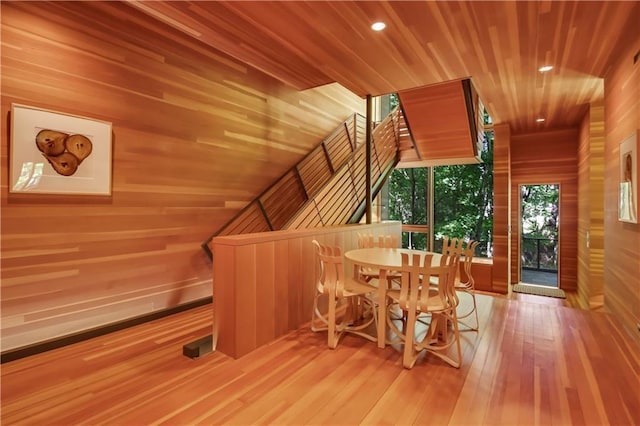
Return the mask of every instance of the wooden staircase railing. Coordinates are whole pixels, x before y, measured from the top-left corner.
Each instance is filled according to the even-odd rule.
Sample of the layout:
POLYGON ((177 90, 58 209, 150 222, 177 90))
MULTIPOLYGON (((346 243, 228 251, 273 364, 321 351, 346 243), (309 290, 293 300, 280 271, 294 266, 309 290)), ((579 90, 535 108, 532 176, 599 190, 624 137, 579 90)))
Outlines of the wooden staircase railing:
MULTIPOLYGON (((209 244, 214 237, 221 235, 229 235, 344 224, 358 222, 364 213, 366 193, 365 171, 366 167, 365 146, 366 120, 361 114, 354 114, 341 125, 299 162, 225 225, 201 245, 211 260, 212 254, 209 244)), ((409 137, 400 108, 395 108, 372 132, 373 143, 372 156, 372 194, 377 194, 397 162, 398 147, 402 139, 409 137)))

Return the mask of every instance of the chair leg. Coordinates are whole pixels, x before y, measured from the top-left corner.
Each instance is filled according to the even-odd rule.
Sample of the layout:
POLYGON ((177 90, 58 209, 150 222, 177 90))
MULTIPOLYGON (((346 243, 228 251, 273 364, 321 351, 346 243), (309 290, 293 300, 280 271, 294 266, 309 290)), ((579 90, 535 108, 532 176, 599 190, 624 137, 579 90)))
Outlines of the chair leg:
POLYGON ((451 316, 447 315, 443 315, 443 319, 445 324, 444 328, 448 328, 448 322, 451 321, 453 329, 454 338, 454 342, 446 343, 440 348, 443 350, 447 350, 452 344, 456 345, 455 351, 457 352, 457 357, 448 356, 446 353, 436 353, 438 356, 450 365, 456 368, 460 367, 462 359, 461 352, 461 348, 459 330, 457 314, 454 308, 451 316))
POLYGON ((479 323, 477 309, 477 304, 475 295, 475 291, 471 290, 465 290, 461 293, 466 293, 471 295, 473 304, 472 310, 462 316, 458 316, 459 323, 469 328, 461 331, 479 331, 479 323), (473 314, 475 317, 475 325, 472 325, 466 321, 461 320, 471 316, 473 314))
POLYGON ((320 293, 316 293, 314 297, 314 303, 312 313, 311 326, 311 330, 315 332, 328 331, 328 313, 324 314, 318 309, 319 299, 322 295, 320 293))
POLYGON ((453 320, 454 338, 456 343, 457 355, 457 360, 458 361, 453 364, 452 365, 457 368, 459 368, 462 362, 462 358, 460 338, 459 331, 457 315, 454 308, 453 313, 453 320))
MULTIPOLYGON (((385 317, 386 321, 386 327, 388 327, 386 342, 386 344, 395 345, 403 344, 405 338, 406 322, 406 313, 403 309, 399 315, 397 312, 392 312, 397 305, 394 303, 388 303, 386 306, 386 313, 385 317), (395 324, 396 320, 401 322, 401 329, 395 324)), ((379 317, 377 321, 381 321, 379 317)))
POLYGON ((478 331, 479 327, 479 321, 478 316, 476 299, 475 292, 472 292, 473 307, 475 319, 475 328, 471 328, 475 331, 478 331))
POLYGON ((371 298, 365 295, 360 296, 354 296, 354 302, 358 307, 358 314, 354 321, 348 325, 343 322, 344 327, 339 330, 339 332, 348 332, 365 338, 370 341, 377 342, 377 332, 375 336, 370 334, 369 329, 373 324, 374 330, 377 330, 378 323, 377 308, 375 301, 371 298))
POLYGON ((361 320, 364 316, 364 306, 363 302, 359 297, 355 296, 354 296, 350 302, 350 306, 352 306, 353 307, 352 314, 351 318, 354 324, 355 323, 361 320))
POLYGON ((437 313, 432 314, 432 319, 429 331, 423 340, 417 345, 419 349, 424 349, 436 356, 455 368, 459 368, 462 360, 459 330, 457 316, 454 309, 451 313, 437 313), (448 323, 451 322, 453 328, 454 340, 452 341, 447 337, 448 323), (455 351, 458 357, 452 357, 447 354, 455 343, 455 351), (444 334, 441 339, 439 336, 441 330, 444 334))
MULTIPOLYGON (((375 330, 379 329, 378 328, 378 322, 379 320, 378 315, 378 311, 374 297, 367 297, 368 303, 370 305, 371 313, 374 319, 375 330)), ((377 341, 377 336, 376 339, 377 341)))
POLYGON ((317 292, 314 297, 313 308, 312 312, 311 325, 311 331, 316 332, 326 330, 326 324, 324 323, 324 319, 322 315, 318 309, 318 302, 319 296, 317 292))
POLYGON ((317 327, 315 327, 315 323, 317 314, 317 301, 318 297, 317 292, 314 296, 312 312, 311 323, 311 330, 315 332, 316 330, 317 332, 317 327))
POLYGON ((334 298, 329 297, 328 310, 328 346, 332 349, 336 348, 339 338, 339 334, 336 329, 336 302, 334 298))
POLYGON ((409 310, 407 315, 407 319, 404 337, 405 335, 403 358, 403 367, 409 369, 413 367, 417 359, 418 353, 415 348, 414 339, 416 320, 417 314, 415 310, 409 310))
POLYGON ((443 330, 446 330, 447 324, 446 320, 442 314, 432 313, 430 316, 430 322, 420 321, 424 324, 429 326, 423 340, 426 344, 435 344, 447 338, 446 333, 443 333, 443 330), (444 325, 442 324, 444 319, 444 325))

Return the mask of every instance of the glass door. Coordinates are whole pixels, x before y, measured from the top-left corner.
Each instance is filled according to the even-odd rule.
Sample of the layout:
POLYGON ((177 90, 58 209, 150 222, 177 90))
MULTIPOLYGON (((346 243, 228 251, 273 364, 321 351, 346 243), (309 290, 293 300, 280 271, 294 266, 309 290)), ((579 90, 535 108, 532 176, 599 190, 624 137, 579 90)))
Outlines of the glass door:
POLYGON ((538 184, 536 185, 520 185, 520 282, 526 284, 533 284, 558 288, 559 242, 559 198, 560 184, 538 184))

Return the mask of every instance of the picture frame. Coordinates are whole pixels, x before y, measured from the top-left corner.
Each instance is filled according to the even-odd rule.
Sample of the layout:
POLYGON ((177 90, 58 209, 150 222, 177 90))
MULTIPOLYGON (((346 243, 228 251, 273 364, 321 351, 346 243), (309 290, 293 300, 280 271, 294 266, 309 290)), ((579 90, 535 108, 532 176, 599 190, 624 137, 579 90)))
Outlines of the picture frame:
POLYGON ((622 222, 633 223, 638 223, 638 204, 640 193, 638 186, 638 163, 640 160, 638 153, 638 130, 622 141, 619 148, 619 185, 618 220, 622 222))
POLYGON ((112 147, 112 123, 86 117, 19 104, 12 104, 11 113, 10 172, 9 193, 92 195, 111 195, 112 147))

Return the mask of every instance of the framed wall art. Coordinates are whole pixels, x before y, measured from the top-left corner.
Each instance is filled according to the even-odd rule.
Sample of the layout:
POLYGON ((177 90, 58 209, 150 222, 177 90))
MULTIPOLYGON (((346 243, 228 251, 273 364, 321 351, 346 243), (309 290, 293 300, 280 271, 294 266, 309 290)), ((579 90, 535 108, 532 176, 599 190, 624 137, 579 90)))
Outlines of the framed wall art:
POLYGON ((112 128, 111 123, 84 117, 17 104, 12 104, 11 115, 10 180, 9 191, 14 193, 74 194, 81 195, 111 195, 112 128))
POLYGON ((638 132, 636 132, 621 142, 620 147, 619 199, 618 216, 619 221, 631 223, 638 223, 638 196, 640 193, 638 186, 638 162, 640 158, 638 154, 638 132))

